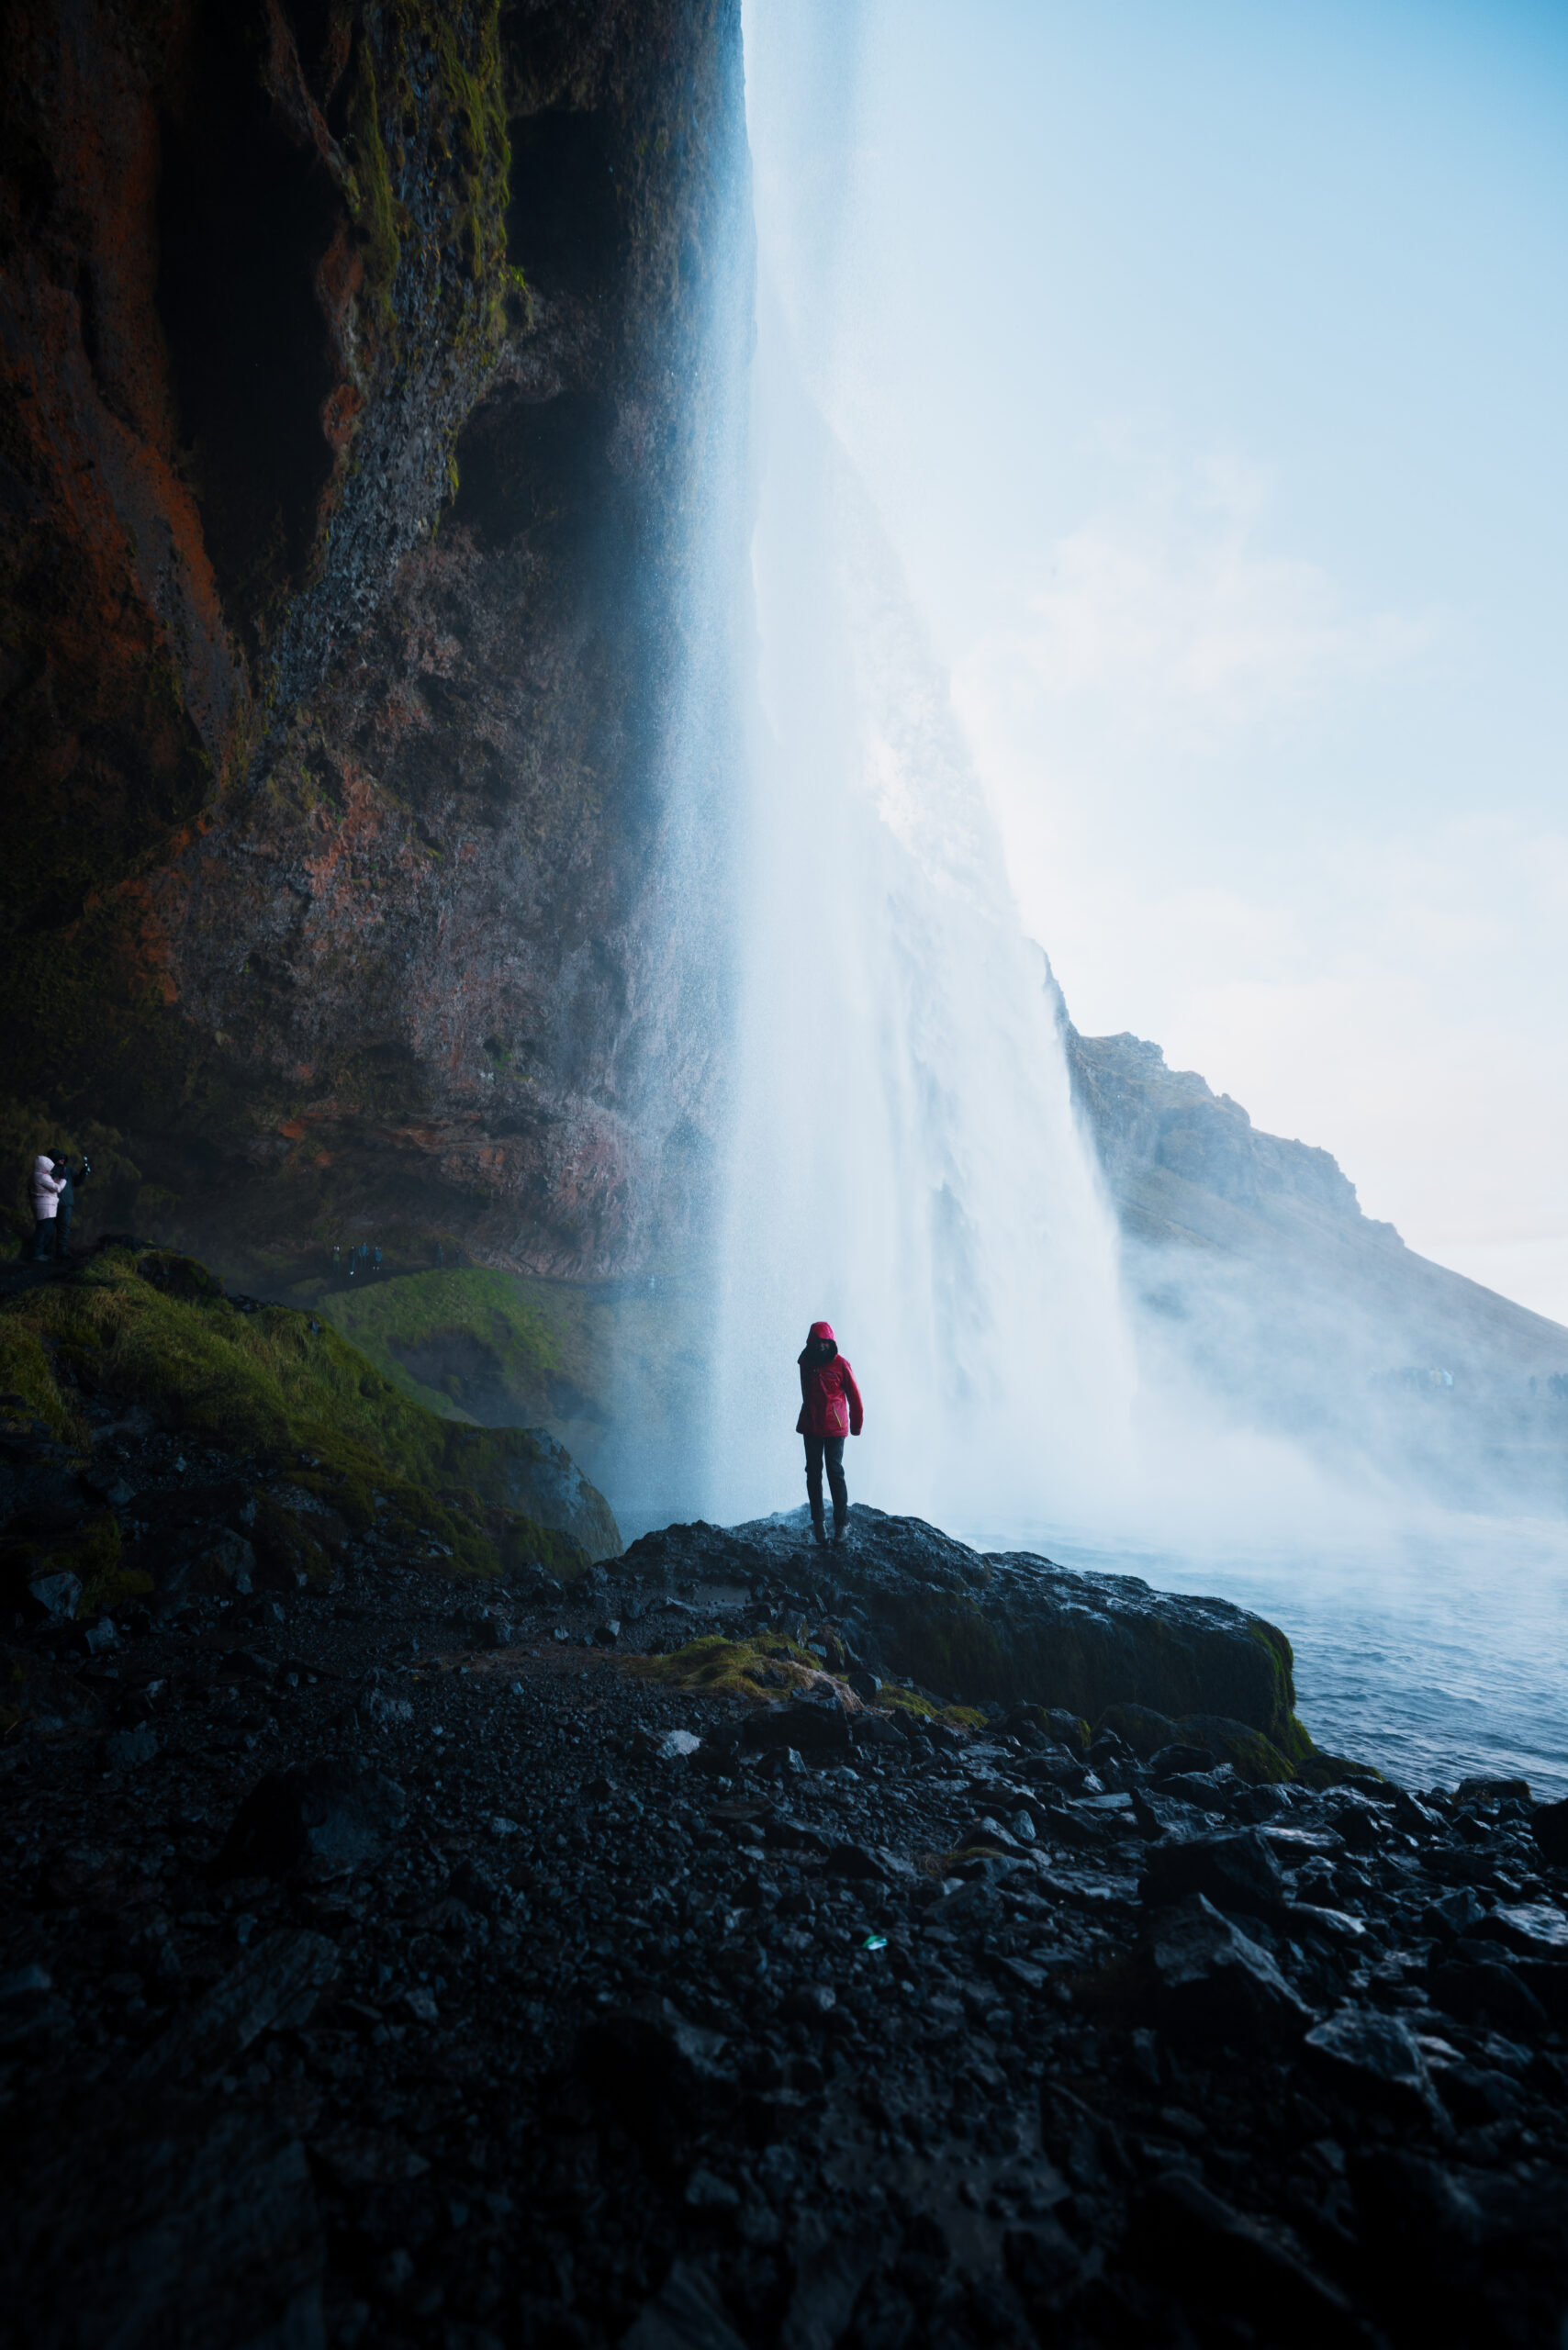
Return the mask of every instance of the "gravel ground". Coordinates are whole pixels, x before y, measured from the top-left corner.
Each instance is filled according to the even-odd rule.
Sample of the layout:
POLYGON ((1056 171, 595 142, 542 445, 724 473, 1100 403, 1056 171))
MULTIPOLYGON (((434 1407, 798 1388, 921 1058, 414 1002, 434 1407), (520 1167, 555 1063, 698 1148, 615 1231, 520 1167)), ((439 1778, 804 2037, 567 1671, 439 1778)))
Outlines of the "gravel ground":
POLYGON ((637 1651, 780 1626, 777 1595, 710 1583, 650 1595, 601 1574, 579 1595, 462 1589, 371 1544, 342 1557, 330 1590, 187 1600, 173 1620, 130 1611, 93 1653, 79 1625, 18 1638, 36 1707, 5 1745, 0 2098, 17 2182, 4 2225, 13 2338, 33 2344, 565 2345, 812 2345, 1555 2342, 1568 2305, 1568 1875, 1541 1849, 1551 1830, 1518 1793, 1249 1789, 1202 1755, 1138 1761, 1112 1740, 1076 1756, 1018 1717, 973 1734, 799 1702, 782 1744, 760 1741, 778 1707, 661 1688, 627 1667, 637 1651))

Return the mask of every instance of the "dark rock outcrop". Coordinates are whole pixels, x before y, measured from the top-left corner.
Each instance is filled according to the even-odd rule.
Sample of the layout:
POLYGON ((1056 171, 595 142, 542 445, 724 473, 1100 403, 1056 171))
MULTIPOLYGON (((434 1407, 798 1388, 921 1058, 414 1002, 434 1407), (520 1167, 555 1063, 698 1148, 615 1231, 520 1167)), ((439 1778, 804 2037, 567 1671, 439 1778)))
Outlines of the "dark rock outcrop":
MULTIPOLYGON (((679 744, 687 774, 722 772, 723 694, 690 673, 693 480, 722 471, 746 259, 738 9, 727 0, 312 6, 288 0, 131 12, 39 3, 13 17, 0 118, 0 750, 17 807, 0 907, 10 1093, 62 1133, 95 1119, 111 1148, 86 1212, 184 1240, 243 1231, 253 1259, 372 1222, 379 1238, 458 1232, 493 1261, 561 1272, 627 1264, 700 1193, 711 926, 667 927, 677 865, 667 776, 693 708, 711 732, 679 744)), ((722 826, 685 805, 680 837, 722 856, 722 826)))
POLYGON ((1212 1715, 1257 1740, 1259 1765, 1305 1759, 1311 1745, 1295 1718, 1292 1651, 1282 1631, 1224 1600, 1158 1595, 1136 1577, 1078 1572, 1027 1554, 981 1555, 930 1526, 857 1505, 849 1546, 823 1555, 801 1550, 804 1511, 724 1529, 704 1525, 666 1528, 640 1539, 616 1563, 616 1574, 661 1585, 679 1576, 802 1587, 826 1595, 857 1659, 885 1674, 903 1676, 966 1704, 1023 1700, 1098 1722, 1112 1707, 1132 1704, 1170 1718, 1212 1715))

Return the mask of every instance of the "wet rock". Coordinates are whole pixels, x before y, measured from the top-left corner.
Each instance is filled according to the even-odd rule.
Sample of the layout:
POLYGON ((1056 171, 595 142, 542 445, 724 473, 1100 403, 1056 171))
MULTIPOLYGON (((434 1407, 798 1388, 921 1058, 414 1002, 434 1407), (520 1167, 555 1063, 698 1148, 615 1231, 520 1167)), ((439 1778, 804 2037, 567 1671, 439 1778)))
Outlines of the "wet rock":
POLYGON ((1208 1812, 1226 1812, 1244 1790, 1245 1784, 1228 1762, 1204 1772, 1185 1772, 1168 1774, 1159 1784, 1161 1795, 1208 1812))
POLYGON ((413 1707, 411 1701, 397 1697, 379 1688, 372 1688, 361 1701, 362 1710, 372 1723, 384 1728, 412 1722, 413 1707))
POLYGON ((845 1754, 850 1750, 852 1742, 849 1716, 834 1697, 812 1694, 778 1708, 769 1708, 750 1717, 744 1726, 741 1744, 751 1752, 792 1749, 802 1755, 845 1754))
POLYGON ((158 1733, 150 1724, 108 1732, 101 1742, 101 1753, 104 1768, 110 1770, 127 1770, 150 1762, 158 1754, 161 1742, 158 1733))
MULTIPOLYGON (((1254 1742, 1289 1739, 1293 1701, 1289 1643, 1276 1628, 1224 1602, 1157 1594, 1133 1577, 1073 1572, 1035 1555, 980 1555, 924 1522, 857 1507, 855 1550, 834 1562, 834 1573, 858 1611, 886 1674, 951 1687, 953 1655, 964 1655, 969 1699, 1021 1700, 1067 1715, 1077 1747, 1079 1719, 1101 1720, 1136 1687, 1144 1704, 1175 1722, 1193 1716, 1231 1723, 1254 1742)), ((755 1583, 790 1572, 804 1528, 803 1512, 724 1529, 700 1524, 661 1529, 631 1545, 616 1570, 629 1579, 656 1583, 666 1574, 755 1583)), ((1277 1753, 1269 1771, 1285 1770, 1277 1753)))
POLYGON ((305 2150, 286 2124, 247 2107, 163 2102, 98 2109, 92 2128, 68 2151, 12 2142, 17 2182, 0 2226, 0 2290, 12 2339, 47 2350, 112 2342, 125 2350, 162 2350, 174 2344, 238 2350, 319 2350, 324 2340, 319 2288, 325 2249, 305 2150))
POLYGON ((1353 1947, 1367 1941, 1367 1927, 1363 1921, 1348 1912, 1306 1902, 1291 1901, 1284 1906, 1282 1922, 1287 1930, 1295 1935, 1345 1947, 1353 1947))
POLYGON ((852 1741, 854 1746, 907 1751, 909 1740, 895 1719, 881 1714, 868 1714, 856 1718, 851 1724, 852 1741))
POLYGON ((259 1783, 237 1810, 219 1856, 218 1873, 235 1876, 328 1878, 346 1874, 375 1858, 398 1835, 408 1813, 403 1788, 367 1762, 323 1761, 270 1774, 259 1783))
POLYGON ((8 2052, 25 2047, 29 2042, 61 2037, 70 2030, 73 2020, 68 2003, 55 1995, 50 1970, 35 1963, 15 1968, 0 1979, 0 2051, 8 2052))
POLYGON ((236 1649, 224 1653, 219 1660, 219 1669, 225 1675, 270 1684, 277 1679, 279 1668, 274 1661, 252 1650, 236 1649))
POLYGON ((1260 2326, 1266 2340, 1316 2345, 1329 2338, 1347 2343, 1367 2338, 1346 2295, 1274 2232, 1226 2203, 1188 2169, 1175 2168, 1157 2177, 1142 2200, 1137 2238, 1146 2258, 1151 2255, 1162 2275, 1185 2280, 1197 2302, 1260 2326))
POLYGON ((824 1867, 830 1875, 863 1882, 887 1883, 899 1880, 913 1885, 917 1875, 913 1864, 888 1852, 852 1842, 834 1844, 825 1857, 824 1867))
POLYGON ((1009 2229, 1002 2239, 1006 2272, 1029 2316, 1038 2326, 1059 2316, 1081 2289, 1103 2267, 1103 2256, 1096 2253, 1086 2253, 1059 2221, 1048 2216, 1030 2227, 1009 2229))
POLYGON ((264 2031, 299 2029, 308 2020, 325 1987, 334 1979, 338 1967, 337 1946, 322 1935, 300 1929, 284 1929, 250 1946, 241 1961, 136 2061, 129 2076, 137 2082, 210 2077, 224 2068, 264 2031))
POLYGON ((1396 2017, 1362 2006, 1348 2004, 1305 2035, 1305 2050, 1325 2076, 1347 2093, 1400 2114, 1443 2126, 1443 2118, 1421 2047, 1413 2029, 1396 2017))
POLYGON ((1173 1739, 1161 1746, 1148 1757, 1149 1773, 1156 1784, 1160 1785, 1167 1778, 1206 1773, 1215 1767, 1216 1758, 1211 1749, 1173 1739))
POLYGON ((745 2345, 730 2321, 711 2274, 692 2263, 678 2260, 672 2266, 660 2291, 649 2300, 621 2341, 620 2350, 745 2350, 745 2345))
POLYGON ((1221 1909, 1262 1916, 1277 1913, 1287 1893, 1285 1878, 1262 1832, 1253 1827, 1179 1837, 1148 1846, 1139 1884, 1139 1897, 1152 1908, 1174 1904, 1192 1895, 1203 1895, 1221 1909))
POLYGON ((821 2028, 832 2015, 837 2005, 836 1994, 830 1986, 818 1984, 801 1987, 789 1993, 780 2005, 780 2017, 786 2022, 821 2028))
POLYGON ((1333 1860, 1346 1850, 1343 1839, 1332 1830, 1312 1830, 1271 1821, 1262 1827, 1261 1832, 1268 1848, 1282 1869, 1294 1870, 1315 1859, 1333 1860))
POLYGON ((1234 1925, 1200 1893, 1155 1919, 1149 1937, 1149 1955, 1159 2015, 1169 2029, 1198 2035, 1242 2037, 1255 2043, 1297 2040, 1314 2022, 1314 2013, 1285 1978, 1270 1952, 1234 1925))
POLYGON ((1568 1800, 1538 1805, 1531 1813, 1530 1830, 1536 1843, 1544 1859, 1552 1866, 1568 1868, 1568 1800))
POLYGON ((704 1741, 698 1734, 680 1729, 655 1731, 639 1728, 633 1739, 633 1751, 646 1759, 663 1762, 677 1762, 688 1760, 702 1749, 704 1741))
POLYGON ((1483 1943, 1465 1942, 1456 1947, 1456 1956, 1432 1967, 1426 1985, 1433 2004, 1463 2022, 1486 2018, 1499 2029, 1532 2036, 1545 2030, 1549 2020, 1545 2007, 1518 1971, 1483 1943))
POLYGON ((1428 1904, 1417 1923, 1422 1933, 1448 1940, 1471 1933, 1486 1916, 1485 1907, 1471 1887, 1457 1887, 1428 1904))
POLYGON ((732 2109, 736 2080, 725 2059, 726 2037, 689 2020, 668 1999, 648 1998, 614 2011, 587 2026, 578 2041, 577 2063, 580 2075, 633 2131, 648 2139, 732 2109))
POLYGON ((84 1592, 80 1578, 67 1570, 53 1570, 30 1575, 24 1585, 28 1612, 39 1619, 58 1623, 67 1623, 73 1619, 84 1592))
POLYGON ((1521 1777, 1493 1777, 1477 1776, 1462 1779, 1454 1791, 1453 1803, 1462 1808, 1510 1801, 1528 1806, 1533 1802, 1529 1783, 1521 1777))
POLYGON ((834 2350, 844 2339, 860 2292, 878 2260, 882 2246, 872 2230, 828 2234, 820 2222, 804 2227, 793 2251, 791 2292, 779 2335, 779 2350, 834 2350))
POLYGON ((1568 1959, 1568 1916, 1547 1903, 1519 1904, 1498 1903, 1473 1929, 1479 1940, 1497 1942, 1508 1951, 1523 1957, 1560 1962, 1568 1959))

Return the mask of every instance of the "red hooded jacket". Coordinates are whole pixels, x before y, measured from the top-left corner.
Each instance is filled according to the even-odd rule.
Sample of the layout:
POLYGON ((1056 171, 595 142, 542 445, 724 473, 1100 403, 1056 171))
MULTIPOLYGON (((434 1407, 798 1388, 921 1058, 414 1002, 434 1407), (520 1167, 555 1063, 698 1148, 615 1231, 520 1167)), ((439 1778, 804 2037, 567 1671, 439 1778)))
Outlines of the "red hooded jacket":
POLYGON ((820 1438, 842 1438, 861 1433, 863 1422, 862 1400, 848 1361, 837 1353, 832 1326, 823 1320, 812 1324, 807 1347, 799 1359, 802 1404, 796 1432, 820 1438), (812 1341, 823 1342, 832 1350, 826 1360, 813 1361, 812 1341))

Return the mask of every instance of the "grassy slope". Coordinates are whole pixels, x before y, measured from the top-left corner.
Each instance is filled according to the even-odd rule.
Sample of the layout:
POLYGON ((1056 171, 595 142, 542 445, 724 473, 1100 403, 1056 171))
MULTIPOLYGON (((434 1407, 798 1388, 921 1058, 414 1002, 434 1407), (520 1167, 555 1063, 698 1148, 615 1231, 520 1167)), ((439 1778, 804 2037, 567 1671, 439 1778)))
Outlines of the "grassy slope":
POLYGON ((579 1295, 558 1285, 526 1281, 504 1272, 472 1268, 367 1281, 361 1289, 335 1292, 319 1309, 387 1380, 424 1407, 444 1418, 468 1418, 453 1395, 419 1382, 392 1351, 394 1343, 409 1347, 431 1346, 454 1336, 475 1338, 494 1355, 500 1376, 518 1403, 520 1424, 542 1424, 548 1418, 551 1383, 563 1377, 591 1393, 596 1367, 589 1322, 592 1308, 579 1295))
POLYGON ((190 1259, 117 1248, 103 1251, 73 1278, 25 1292, 0 1307, 0 1403, 35 1415, 66 1442, 83 1437, 71 1382, 149 1405, 171 1426, 288 1466, 298 1483, 317 1489, 354 1525, 370 1525, 377 1492, 405 1518, 447 1544, 458 1566, 494 1573, 513 1551, 568 1573, 583 1562, 576 1543, 532 1522, 517 1504, 538 1449, 521 1429, 480 1430, 440 1419, 403 1393, 337 1332, 290 1308, 267 1308, 248 1316, 223 1299, 213 1279, 190 1259))
POLYGON ((290 1293, 326 1317, 403 1393, 445 1418, 468 1417, 458 1397, 418 1382, 393 1351, 393 1345, 417 1348, 449 1337, 475 1339, 491 1353, 515 1406, 516 1425, 547 1427, 591 1475, 610 1438, 639 1437, 652 1445, 681 1443, 694 1382, 701 1379, 700 1301, 680 1281, 662 1278, 656 1291, 608 1295, 588 1286, 476 1269, 386 1276, 350 1290, 299 1286, 290 1293))

